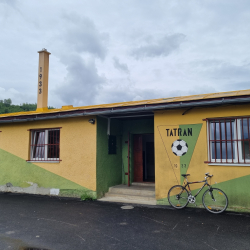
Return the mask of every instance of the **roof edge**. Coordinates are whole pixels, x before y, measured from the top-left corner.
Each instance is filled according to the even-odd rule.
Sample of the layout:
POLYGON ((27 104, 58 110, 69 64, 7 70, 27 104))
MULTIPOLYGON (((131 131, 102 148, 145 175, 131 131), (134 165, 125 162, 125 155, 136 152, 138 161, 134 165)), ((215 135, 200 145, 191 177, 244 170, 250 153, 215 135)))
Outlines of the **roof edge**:
POLYGON ((188 108, 195 107, 220 105, 231 104, 239 104, 250 103, 250 96, 246 97, 240 97, 232 99, 232 98, 227 99, 223 98, 220 98, 216 100, 212 99, 213 100, 204 100, 174 103, 158 104, 143 105, 131 107, 120 107, 116 109, 112 108, 107 108, 104 110, 93 109, 87 110, 82 110, 82 112, 76 111, 68 111, 71 113, 65 114, 61 114, 59 111, 57 115, 51 115, 55 113, 49 113, 47 114, 43 113, 42 116, 38 114, 34 114, 35 117, 30 117, 30 115, 26 115, 23 119, 19 119, 15 117, 1 117, 5 119, 0 119, 0 123, 7 123, 24 122, 44 120, 57 119, 75 117, 87 116, 96 115, 108 115, 129 113, 142 112, 146 112, 150 111, 153 112, 159 110, 164 110, 182 108, 188 108))

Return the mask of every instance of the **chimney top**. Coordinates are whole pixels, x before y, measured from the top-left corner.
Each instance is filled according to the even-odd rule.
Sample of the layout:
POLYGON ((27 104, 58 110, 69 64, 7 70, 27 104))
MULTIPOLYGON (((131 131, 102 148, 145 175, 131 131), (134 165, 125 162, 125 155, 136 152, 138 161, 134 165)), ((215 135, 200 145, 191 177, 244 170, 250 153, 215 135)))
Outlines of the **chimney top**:
POLYGON ((38 53, 46 52, 46 53, 50 54, 52 53, 48 52, 46 48, 41 49, 43 50, 38 51, 38 53))

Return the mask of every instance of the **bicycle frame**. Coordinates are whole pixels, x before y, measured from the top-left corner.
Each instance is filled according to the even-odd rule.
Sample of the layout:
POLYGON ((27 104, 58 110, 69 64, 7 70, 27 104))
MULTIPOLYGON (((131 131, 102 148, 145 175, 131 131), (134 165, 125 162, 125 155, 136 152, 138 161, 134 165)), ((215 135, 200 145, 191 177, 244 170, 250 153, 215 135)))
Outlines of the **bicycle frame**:
POLYGON ((187 183, 186 184, 184 187, 185 189, 188 185, 189 190, 187 190, 190 196, 191 194, 192 196, 191 191, 189 184, 201 183, 205 182, 203 185, 194 196, 195 197, 199 196, 198 195, 205 186, 208 186, 211 191, 212 186, 208 183, 207 179, 205 176, 205 180, 200 181, 196 182, 188 182, 187 177, 185 177, 187 183))
POLYGON ((209 175, 209 173, 205 173, 205 177, 203 180, 199 181, 192 182, 188 181, 188 176, 191 174, 183 174, 184 180, 183 185, 175 185, 170 188, 168 192, 168 201, 171 206, 177 209, 181 209, 187 206, 188 203, 193 204, 197 206, 196 202, 196 198, 202 191, 206 185, 208 187, 203 194, 201 200, 197 200, 199 204, 199 208, 202 203, 206 210, 212 213, 221 213, 227 209, 228 203, 228 199, 225 193, 221 189, 217 188, 213 188, 210 181, 210 185, 208 182, 213 175, 209 175), (193 195, 190 186, 192 184, 197 184, 201 182, 201 187, 197 188, 197 193, 193 195))

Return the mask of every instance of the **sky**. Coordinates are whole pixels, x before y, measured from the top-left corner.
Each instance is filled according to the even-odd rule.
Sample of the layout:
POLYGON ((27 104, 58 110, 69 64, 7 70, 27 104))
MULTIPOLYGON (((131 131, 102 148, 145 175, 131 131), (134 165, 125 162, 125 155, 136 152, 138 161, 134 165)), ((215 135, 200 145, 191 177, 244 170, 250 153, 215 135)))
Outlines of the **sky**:
POLYGON ((250 0, 244 0, 131 0, 120 1, 114 0, 59 0, 45 0, 41 1, 33 0, 0 0, 0 100, 11 98, 13 104, 36 103, 37 99, 38 73, 38 51, 45 47, 50 53, 49 84, 48 105, 58 108, 64 105, 84 106, 89 105, 170 97, 219 92, 250 89, 250 0))

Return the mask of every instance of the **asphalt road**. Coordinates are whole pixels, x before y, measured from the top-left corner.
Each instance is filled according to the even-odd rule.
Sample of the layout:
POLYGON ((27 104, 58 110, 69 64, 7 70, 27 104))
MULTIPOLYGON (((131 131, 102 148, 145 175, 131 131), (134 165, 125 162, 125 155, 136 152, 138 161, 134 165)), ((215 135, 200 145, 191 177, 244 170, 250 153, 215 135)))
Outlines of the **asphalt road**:
POLYGON ((51 250, 112 249, 122 250, 139 249, 191 249, 213 250, 218 249, 250 249, 250 214, 240 214, 229 212, 219 215, 211 214, 203 209, 198 209, 188 208, 181 210, 175 210, 165 206, 136 206, 132 209, 122 209, 123 204, 113 203, 107 203, 95 201, 81 201, 70 199, 63 199, 39 196, 23 195, 18 195, 7 193, 0 193, 0 250, 48 249, 51 250))

